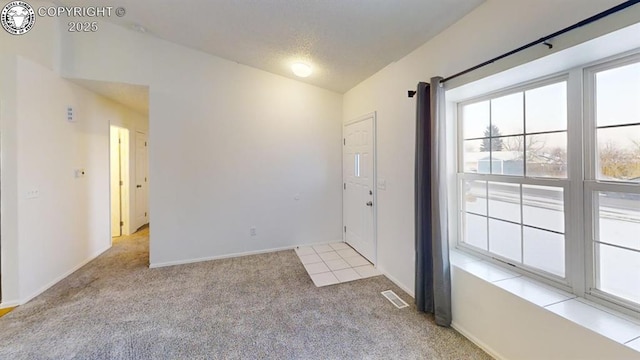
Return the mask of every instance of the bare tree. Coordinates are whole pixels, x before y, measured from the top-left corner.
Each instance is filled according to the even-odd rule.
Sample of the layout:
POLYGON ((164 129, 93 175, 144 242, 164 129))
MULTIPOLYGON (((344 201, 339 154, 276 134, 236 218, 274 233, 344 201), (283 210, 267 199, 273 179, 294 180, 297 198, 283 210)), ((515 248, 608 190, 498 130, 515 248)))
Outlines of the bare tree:
POLYGON ((526 140, 526 147, 525 144, 525 140, 524 136, 516 136, 514 137, 509 137, 505 143, 504 149, 508 151, 519 152, 518 159, 523 159, 526 153, 527 162, 533 160, 543 154, 543 150, 546 146, 546 142, 542 140, 535 136, 528 136, 526 140))
POLYGON ((567 153, 566 149, 559 147, 557 147, 550 150, 547 157, 550 163, 558 165, 566 165, 567 163, 567 153))

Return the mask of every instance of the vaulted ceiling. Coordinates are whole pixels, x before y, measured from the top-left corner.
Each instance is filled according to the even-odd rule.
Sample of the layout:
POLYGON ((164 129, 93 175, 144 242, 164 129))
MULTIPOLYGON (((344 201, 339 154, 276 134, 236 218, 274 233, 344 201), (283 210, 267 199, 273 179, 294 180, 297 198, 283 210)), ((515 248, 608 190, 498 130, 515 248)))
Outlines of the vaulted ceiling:
POLYGON ((148 34, 212 54, 233 61, 341 93, 345 92, 389 64, 401 58, 458 20, 479 5, 483 0, 210 0, 155 0, 151 1, 129 0, 56 0, 58 4, 69 6, 122 6, 127 10, 124 17, 111 17, 106 20, 130 28, 142 26, 148 34), (302 79, 293 76, 290 66, 295 61, 302 61, 311 65, 314 71, 310 77, 302 79))

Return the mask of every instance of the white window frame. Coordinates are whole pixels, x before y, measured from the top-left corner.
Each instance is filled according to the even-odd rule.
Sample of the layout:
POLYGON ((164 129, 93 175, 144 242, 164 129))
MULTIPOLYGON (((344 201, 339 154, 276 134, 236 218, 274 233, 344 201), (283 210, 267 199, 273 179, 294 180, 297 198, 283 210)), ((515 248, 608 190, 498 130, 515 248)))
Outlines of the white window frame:
POLYGON ((584 67, 584 107, 583 134, 585 141, 584 153, 585 159, 584 200, 585 208, 584 221, 585 259, 586 277, 585 298, 614 308, 619 311, 636 315, 640 314, 640 304, 627 300, 597 289, 596 284, 596 274, 594 240, 597 229, 596 216, 597 208, 594 194, 598 191, 608 191, 640 194, 640 184, 620 181, 613 181, 597 180, 598 166, 597 162, 596 113, 596 90, 595 77, 598 72, 604 71, 632 64, 640 63, 640 53, 604 60, 590 67, 584 67))
POLYGON ((457 150, 456 167, 456 209, 457 235, 456 248, 469 252, 488 261, 556 287, 633 317, 640 318, 640 304, 623 299, 596 289, 595 258, 593 241, 595 205, 593 201, 594 191, 617 191, 640 194, 640 184, 596 180, 597 165, 596 160, 597 141, 595 137, 595 73, 640 61, 640 48, 630 52, 603 59, 562 72, 512 86, 455 103, 456 117, 455 121, 457 150), (502 175, 464 173, 464 165, 463 106, 556 83, 563 81, 567 81, 567 178, 544 178, 502 175), (465 222, 464 215, 464 180, 493 181, 526 185, 554 186, 563 188, 565 213, 565 274, 564 278, 502 258, 496 254, 463 243, 465 222))
MULTIPOLYGON (((463 114, 462 107, 471 104, 497 98, 562 82, 567 82, 567 99, 569 99, 569 73, 563 72, 495 91, 457 103, 457 177, 458 201, 457 208, 458 228, 457 247, 482 256, 485 260, 505 266, 520 273, 533 277, 539 280, 556 286, 566 291, 571 291, 571 285, 569 281, 569 265, 572 260, 569 255, 568 247, 570 232, 569 221, 571 210, 569 202, 571 168, 567 168, 567 178, 549 178, 489 174, 480 174, 464 173, 464 157, 463 114), (563 278, 536 268, 528 266, 523 263, 515 265, 513 261, 488 251, 484 251, 466 244, 462 241, 464 234, 465 219, 461 216, 464 208, 464 197, 460 196, 464 186, 464 180, 475 180, 531 185, 557 187, 563 189, 565 209, 564 213, 565 219, 565 277, 563 278), (569 206, 570 212, 565 211, 569 206)), ((570 159, 571 153, 569 146, 570 129, 569 124, 569 105, 567 105, 567 142, 568 160, 570 159)), ((523 133, 514 136, 524 136, 527 130, 523 127, 523 133)), ((521 201, 521 216, 523 205, 521 201)))

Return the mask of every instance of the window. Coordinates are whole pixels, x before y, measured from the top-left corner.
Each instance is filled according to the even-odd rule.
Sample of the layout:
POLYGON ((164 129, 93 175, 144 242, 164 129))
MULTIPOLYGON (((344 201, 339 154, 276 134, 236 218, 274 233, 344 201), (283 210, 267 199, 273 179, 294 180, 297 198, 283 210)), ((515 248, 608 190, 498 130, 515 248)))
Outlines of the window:
POLYGON ((640 182, 640 62, 600 71, 590 74, 595 77, 594 81, 595 101, 595 121, 597 145, 597 155, 596 160, 598 165, 596 175, 597 180, 607 180, 640 182))
POLYGON ((588 253, 593 262, 589 288, 593 294, 622 305, 640 305, 640 60, 637 56, 607 63, 588 69, 586 73, 589 94, 593 97, 588 110, 589 117, 586 122, 589 129, 590 144, 587 161, 593 166, 587 167, 585 191, 586 202, 590 203, 591 217, 586 235, 589 241, 588 253))
POLYGON ((541 279, 577 294, 612 306, 634 315, 640 315, 640 54, 584 68, 573 69, 565 75, 522 85, 458 104, 458 126, 459 231, 458 246, 541 279))
POLYGON ((555 79, 554 81, 523 88, 479 101, 460 105, 463 140, 462 162, 464 171, 461 175, 464 191, 461 214, 464 230, 463 243, 492 257, 560 279, 565 279, 564 193, 567 186, 567 83, 565 79, 555 79))

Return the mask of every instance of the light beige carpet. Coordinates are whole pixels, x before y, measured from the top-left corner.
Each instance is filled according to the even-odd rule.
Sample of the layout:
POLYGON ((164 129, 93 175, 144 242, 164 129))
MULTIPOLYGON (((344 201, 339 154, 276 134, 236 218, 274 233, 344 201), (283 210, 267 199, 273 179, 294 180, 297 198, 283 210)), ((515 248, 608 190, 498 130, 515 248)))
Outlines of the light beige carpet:
POLYGON ((415 307, 397 309, 379 293, 390 288, 412 305, 412 299, 383 276, 317 288, 312 282, 293 250, 289 251, 156 269, 148 269, 148 244, 147 231, 131 238, 116 241, 114 247, 37 298, 0 318, 0 359, 490 359, 484 352, 453 330, 436 326, 432 317, 416 312, 415 307))

